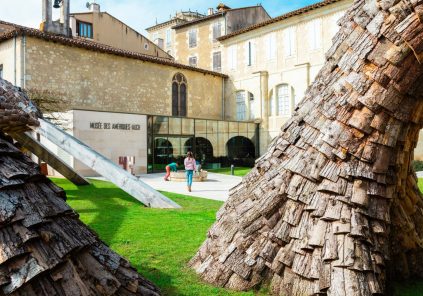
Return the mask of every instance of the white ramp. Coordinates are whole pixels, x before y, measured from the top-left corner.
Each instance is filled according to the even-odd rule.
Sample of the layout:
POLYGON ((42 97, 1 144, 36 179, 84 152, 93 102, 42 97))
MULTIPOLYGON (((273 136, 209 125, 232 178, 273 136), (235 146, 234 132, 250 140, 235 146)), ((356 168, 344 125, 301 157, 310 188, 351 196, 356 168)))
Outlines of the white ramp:
POLYGON ((39 119, 40 123, 39 127, 35 128, 35 131, 46 138, 65 151, 104 177, 148 207, 159 208, 181 208, 178 204, 169 199, 120 167, 82 142, 67 133, 53 124, 43 119, 39 119))

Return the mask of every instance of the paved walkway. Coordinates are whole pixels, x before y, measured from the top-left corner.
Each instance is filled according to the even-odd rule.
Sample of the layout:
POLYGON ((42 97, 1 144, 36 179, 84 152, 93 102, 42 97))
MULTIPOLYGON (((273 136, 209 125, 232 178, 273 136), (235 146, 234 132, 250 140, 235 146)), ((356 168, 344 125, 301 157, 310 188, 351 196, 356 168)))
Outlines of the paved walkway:
POLYGON ((164 173, 160 174, 145 174, 140 176, 140 179, 157 190, 181 194, 189 196, 197 197, 222 201, 226 201, 229 196, 229 190, 237 185, 241 182, 242 178, 240 177, 221 174, 208 173, 208 181, 202 182, 194 182, 192 188, 192 192, 188 192, 186 186, 186 182, 167 182, 163 180, 164 173))

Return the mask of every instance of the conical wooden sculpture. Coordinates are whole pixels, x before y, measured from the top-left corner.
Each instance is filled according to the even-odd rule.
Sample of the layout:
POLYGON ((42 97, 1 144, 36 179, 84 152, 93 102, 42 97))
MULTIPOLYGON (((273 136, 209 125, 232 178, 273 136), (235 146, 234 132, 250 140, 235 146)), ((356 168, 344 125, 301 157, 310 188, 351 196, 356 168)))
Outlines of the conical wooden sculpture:
POLYGON ((384 293, 386 278, 405 278, 423 275, 423 200, 416 185, 417 179, 410 166, 423 118, 423 1, 419 0, 358 0, 340 22, 342 29, 335 37, 324 67, 291 118, 252 171, 232 193, 229 199, 217 215, 217 223, 209 230, 207 239, 191 262, 191 266, 209 283, 237 290, 246 290, 265 282, 270 282, 272 295, 374 295, 384 293))
POLYGON ((111 250, 90 230, 79 220, 77 215, 65 202, 66 197, 64 192, 41 174, 38 166, 16 148, 4 132, 21 132, 27 130, 29 125, 36 126, 39 112, 22 91, 1 79, 0 80, 0 295, 41 295, 45 296, 64 295, 146 295, 157 296, 160 292, 154 285, 139 275, 127 261, 111 250))

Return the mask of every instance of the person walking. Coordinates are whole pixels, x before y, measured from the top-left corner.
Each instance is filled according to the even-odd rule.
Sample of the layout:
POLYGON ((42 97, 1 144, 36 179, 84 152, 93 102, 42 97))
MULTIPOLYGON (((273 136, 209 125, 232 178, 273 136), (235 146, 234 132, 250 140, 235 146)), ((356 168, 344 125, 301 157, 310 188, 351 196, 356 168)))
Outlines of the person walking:
POLYGON ((184 161, 185 171, 186 171, 187 185, 188 191, 191 192, 193 178, 193 174, 196 169, 196 161, 193 156, 193 154, 190 150, 187 154, 187 156, 184 161))
POLYGON ((166 174, 164 178, 165 181, 170 181, 169 178, 169 177, 172 171, 173 172, 177 172, 177 169, 179 164, 177 162, 173 162, 169 164, 166 167, 166 174))

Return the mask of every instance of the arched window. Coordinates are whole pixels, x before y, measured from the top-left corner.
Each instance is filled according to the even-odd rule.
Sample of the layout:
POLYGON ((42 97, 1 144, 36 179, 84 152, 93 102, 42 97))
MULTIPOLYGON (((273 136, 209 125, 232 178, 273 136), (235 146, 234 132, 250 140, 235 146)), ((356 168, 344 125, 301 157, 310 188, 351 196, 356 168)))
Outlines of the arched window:
POLYGON ((278 115, 281 116, 290 116, 291 114, 291 98, 289 88, 290 87, 286 84, 282 84, 277 87, 277 107, 278 115))
POLYGON ((245 98, 246 92, 244 91, 238 91, 236 94, 236 110, 237 120, 241 121, 246 119, 246 96, 245 98))
POLYGON ((187 114, 187 81, 185 77, 185 76, 180 73, 178 73, 173 77, 172 84, 172 115, 175 116, 186 116, 187 114))

